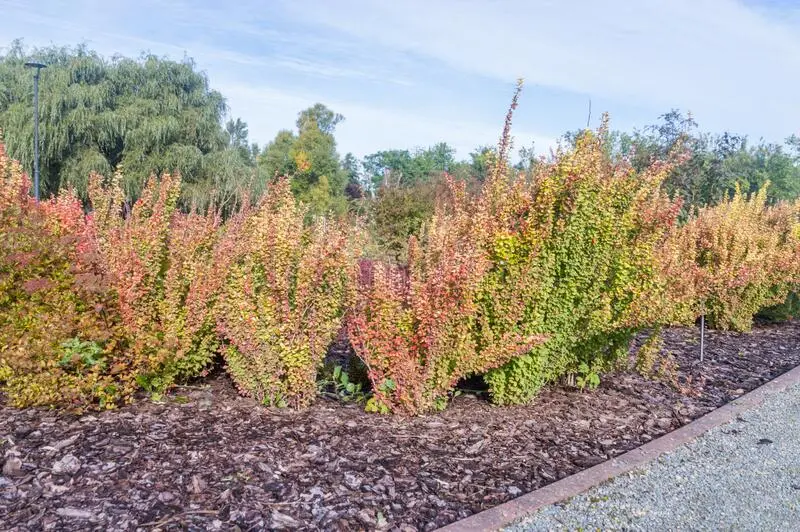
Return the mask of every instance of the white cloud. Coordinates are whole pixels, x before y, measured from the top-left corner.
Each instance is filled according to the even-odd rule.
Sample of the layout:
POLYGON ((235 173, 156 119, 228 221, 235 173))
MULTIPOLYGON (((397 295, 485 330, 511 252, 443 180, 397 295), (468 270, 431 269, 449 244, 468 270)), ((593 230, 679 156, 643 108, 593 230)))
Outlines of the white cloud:
POLYGON ((797 88, 800 84, 800 27, 795 14, 785 19, 769 17, 734 0, 612 0, 600 2, 573 0, 507 0, 490 2, 483 0, 405 0, 401 2, 385 0, 344 0, 330 3, 302 0, 286 3, 297 14, 356 38, 433 58, 461 70, 508 81, 520 76, 541 85, 663 109, 673 106, 693 109, 721 125, 750 124, 754 129, 776 134, 789 133, 800 123, 800 107, 797 103, 797 88))
POLYGON ((404 86, 409 86, 413 84, 411 81, 401 78, 386 76, 388 77, 380 76, 365 70, 339 67, 321 62, 311 61, 288 56, 277 57, 274 66, 286 68, 300 72, 322 77, 337 78, 345 78, 386 82, 404 86))

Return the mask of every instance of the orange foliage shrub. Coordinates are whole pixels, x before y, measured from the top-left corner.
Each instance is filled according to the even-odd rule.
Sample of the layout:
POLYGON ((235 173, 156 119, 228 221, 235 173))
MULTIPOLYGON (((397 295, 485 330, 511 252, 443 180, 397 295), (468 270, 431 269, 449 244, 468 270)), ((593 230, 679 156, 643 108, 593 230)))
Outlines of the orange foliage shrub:
POLYGON ((712 327, 742 331, 750 329, 753 316, 762 308, 784 302, 790 292, 800 281, 800 213, 798 204, 766 205, 766 186, 749 198, 739 192, 715 206, 703 208, 684 225, 673 231, 662 251, 665 279, 669 282, 675 314, 672 321, 690 322, 704 312, 712 327))
POLYGON ((451 195, 449 209, 442 202, 419 243, 412 237, 409 243, 407 267, 365 261, 361 263, 360 287, 356 306, 347 327, 356 353, 366 364, 375 395, 368 404, 369 410, 415 414, 444 408, 450 392, 461 378, 498 367, 542 341, 541 337, 523 337, 513 330, 496 335, 485 316, 480 314, 479 295, 487 296, 485 282, 491 263, 482 243, 490 223, 486 216, 486 210, 466 198, 463 185, 450 181, 451 195))
POLYGON ((124 344, 114 297, 98 261, 88 234, 81 203, 73 194, 65 193, 55 199, 36 204, 29 194, 31 183, 16 162, 9 159, 0 142, 0 336, 0 381, 12 404, 19 406, 56 404, 76 409, 92 406, 109 407, 129 396, 133 388, 118 370, 124 344))
POLYGON ((177 210, 177 201, 180 194, 180 177, 164 174, 160 181, 151 178, 127 217, 122 217, 123 197, 121 177, 117 173, 105 187, 99 174, 90 177, 89 194, 94 209, 88 223, 104 269, 118 298, 122 324, 129 342, 127 368, 145 389, 156 392, 161 391, 177 380, 202 375, 212 362, 217 350, 217 343, 211 311, 216 292, 205 287, 212 274, 212 251, 220 232, 220 218, 213 214, 184 214, 177 210))

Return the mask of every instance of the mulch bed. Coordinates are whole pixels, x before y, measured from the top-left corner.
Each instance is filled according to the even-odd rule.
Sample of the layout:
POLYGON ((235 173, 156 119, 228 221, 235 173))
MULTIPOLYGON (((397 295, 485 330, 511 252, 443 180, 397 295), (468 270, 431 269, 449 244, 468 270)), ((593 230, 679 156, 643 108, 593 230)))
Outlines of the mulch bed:
POLYGON ((800 364, 800 322, 759 326, 750 334, 708 332, 706 361, 698 362, 698 332, 693 329, 667 329, 665 347, 680 365, 678 376, 682 389, 626 371, 606 376, 598 389, 587 393, 557 386, 546 390, 529 406, 498 408, 475 396, 461 395, 442 414, 409 419, 364 414, 359 407, 322 400, 300 413, 263 408, 237 396, 224 375, 203 386, 177 389, 162 405, 144 400, 120 410, 79 417, 45 410, 0 407, 0 448, 5 458, 0 484, 0 524, 14 530, 162 530, 367 529, 430 530, 499 504, 636 447, 690 421, 800 364))

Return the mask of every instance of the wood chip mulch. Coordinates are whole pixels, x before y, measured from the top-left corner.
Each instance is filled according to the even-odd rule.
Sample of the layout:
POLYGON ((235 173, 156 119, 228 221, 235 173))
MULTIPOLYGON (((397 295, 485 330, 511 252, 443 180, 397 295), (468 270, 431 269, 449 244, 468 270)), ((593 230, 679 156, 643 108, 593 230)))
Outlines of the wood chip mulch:
POLYGON ((360 407, 321 399, 311 408, 297 412, 266 409, 237 396, 228 379, 221 375, 203 386, 179 388, 161 405, 145 399, 122 409, 80 417, 41 409, 18 410, 0 405, 0 455, 4 456, 0 486, 0 528, 14 530, 248 530, 285 529, 368 530, 431 530, 506 501, 629 450, 677 428, 800 364, 800 321, 759 327, 747 334, 708 332, 706 361, 699 363, 697 329, 667 329, 664 349, 675 356, 680 388, 627 371, 604 376, 600 388, 589 392, 554 386, 544 391, 532 405, 500 408, 469 394, 458 396, 444 413, 412 419, 364 414, 360 407))

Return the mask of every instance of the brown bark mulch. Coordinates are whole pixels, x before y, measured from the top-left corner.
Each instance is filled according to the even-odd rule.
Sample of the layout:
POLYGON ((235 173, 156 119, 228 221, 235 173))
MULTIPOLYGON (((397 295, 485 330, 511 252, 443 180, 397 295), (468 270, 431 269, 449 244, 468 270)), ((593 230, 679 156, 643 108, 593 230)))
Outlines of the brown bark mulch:
POLYGON ((79 417, 40 409, 17 410, 0 406, 0 451, 4 457, 0 488, 0 528, 16 530, 165 530, 364 529, 429 530, 499 504, 636 447, 686 423, 800 364, 800 322, 761 326, 746 334, 708 332, 706 361, 698 362, 698 332, 693 329, 667 329, 665 347, 676 358, 681 389, 627 371, 604 376, 601 387, 589 393, 557 386, 545 390, 532 405, 500 408, 465 393, 441 414, 410 419, 364 414, 360 407, 323 400, 301 412, 266 409, 238 397, 224 375, 203 386, 177 389, 163 404, 144 401, 113 411, 79 417))

